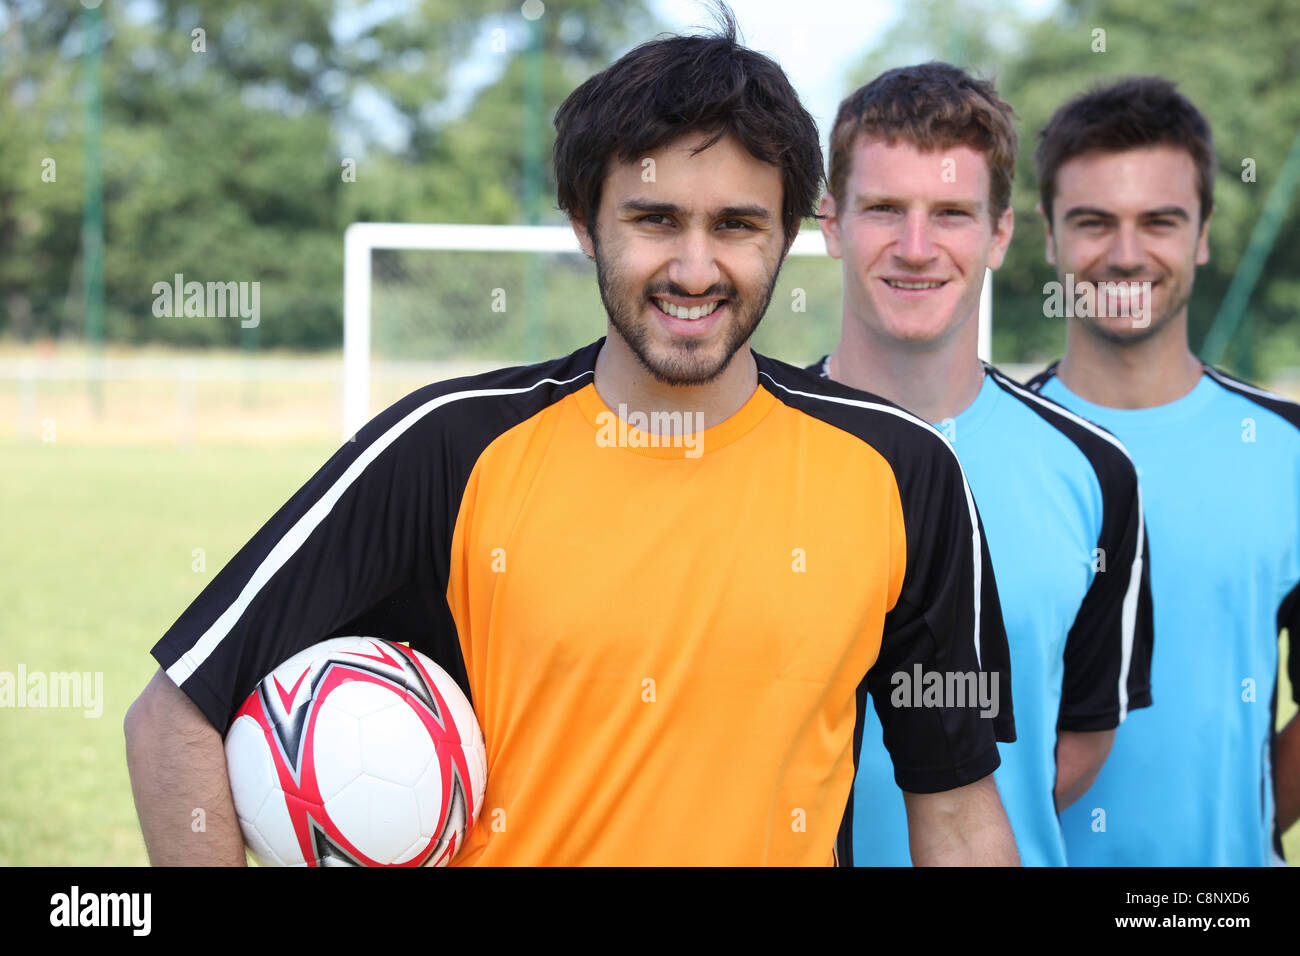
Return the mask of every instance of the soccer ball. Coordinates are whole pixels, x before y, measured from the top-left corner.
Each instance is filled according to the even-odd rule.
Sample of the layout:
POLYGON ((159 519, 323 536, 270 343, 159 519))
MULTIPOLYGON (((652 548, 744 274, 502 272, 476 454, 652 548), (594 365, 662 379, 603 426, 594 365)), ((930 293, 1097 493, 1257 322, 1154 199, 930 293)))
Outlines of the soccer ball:
POLYGON ((486 747, 469 701, 451 677, 428 657, 404 646, 379 639, 344 636, 321 642, 295 655, 262 680, 237 713, 225 739, 228 772, 236 811, 246 844, 260 864, 278 866, 320 866, 447 865, 461 849, 479 814, 486 782, 486 747))

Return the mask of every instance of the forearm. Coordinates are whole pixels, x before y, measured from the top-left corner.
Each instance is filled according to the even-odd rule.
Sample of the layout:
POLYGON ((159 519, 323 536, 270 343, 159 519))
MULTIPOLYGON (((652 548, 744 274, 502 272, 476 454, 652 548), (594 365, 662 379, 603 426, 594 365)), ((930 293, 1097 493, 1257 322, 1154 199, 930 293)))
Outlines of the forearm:
POLYGON ((1274 777, 1276 808, 1276 820, 1279 832, 1284 833, 1300 818, 1300 713, 1292 717, 1276 737, 1276 763, 1274 769, 1274 777))
POLYGON ((914 866, 1018 866, 1020 862, 1011 830, 1004 815, 1001 820, 991 820, 967 829, 950 831, 941 837, 935 834, 910 841, 910 848, 914 866))
POLYGON ((973 784, 940 794, 921 795, 904 793, 909 823, 909 843, 914 866, 1018 866, 1020 862, 1012 831, 991 774, 973 784))
POLYGON ((160 670, 140 697, 131 707, 125 720, 126 752, 133 794, 150 862, 156 866, 199 865, 245 865, 246 859, 226 770, 224 746, 220 735, 197 707, 160 670))
POLYGON ((1095 780, 1112 746, 1115 730, 1091 732, 1079 732, 1059 731, 1056 750, 1057 778, 1055 790, 1055 805, 1058 813, 1072 804, 1084 794, 1095 780))

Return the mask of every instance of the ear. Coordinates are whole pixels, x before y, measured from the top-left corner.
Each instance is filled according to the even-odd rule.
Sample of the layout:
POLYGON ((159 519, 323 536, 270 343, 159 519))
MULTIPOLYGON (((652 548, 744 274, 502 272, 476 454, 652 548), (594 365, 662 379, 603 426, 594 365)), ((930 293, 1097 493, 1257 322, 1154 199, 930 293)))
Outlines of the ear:
POLYGON ((575 234, 581 249, 588 258, 595 259, 595 250, 593 238, 587 228, 586 224, 578 218, 570 217, 570 224, 575 234))
POLYGON ((1043 221, 1045 230, 1045 256, 1047 263, 1056 265, 1056 255, 1054 239, 1052 231, 1052 225, 1050 219, 1046 214, 1041 202, 1036 205, 1035 209, 1037 213, 1043 221))
POLYGON ((1208 236, 1210 221, 1217 207, 1213 207, 1201 225, 1200 234, 1197 242, 1196 265, 1203 265, 1208 263, 1210 257, 1208 243, 1208 236))
POLYGON ((999 217, 993 232, 993 240, 987 262, 987 268, 997 270, 1002 264, 1014 230, 1014 211, 1009 205, 999 217))
POLYGON ((842 257, 836 202, 834 196, 828 192, 822 197, 818 207, 819 223, 825 242, 828 254, 833 258, 838 259, 842 257))

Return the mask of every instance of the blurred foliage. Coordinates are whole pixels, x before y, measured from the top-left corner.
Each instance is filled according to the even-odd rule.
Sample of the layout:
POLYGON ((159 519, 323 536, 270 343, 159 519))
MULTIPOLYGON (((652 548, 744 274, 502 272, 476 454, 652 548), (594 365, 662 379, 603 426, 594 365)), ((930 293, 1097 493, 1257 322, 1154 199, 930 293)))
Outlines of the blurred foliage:
MULTIPOLYGON (((418 0, 370 4, 344 0, 205 0, 202 6, 177 0, 103 4, 103 167, 106 255, 106 334, 111 341, 230 345, 240 340, 238 320, 154 317, 152 285, 181 273, 187 281, 259 281, 262 320, 256 334, 260 346, 333 347, 341 342, 342 231, 352 220, 518 222, 523 201, 523 63, 530 25, 514 0, 418 0), (468 63, 486 73, 470 99, 456 72, 468 63), (355 181, 344 181, 347 160, 355 161, 355 181)), ((0 332, 22 338, 81 334, 81 230, 84 154, 82 11, 79 3, 8 0, 0 5, 0 332), (46 158, 54 160, 55 182, 43 181, 46 158)), ((553 134, 549 119, 572 87, 653 29, 642 0, 570 0, 541 18, 544 81, 540 155, 545 167, 553 134)), ((549 170, 539 185, 542 196, 555 195, 549 170)), ((551 201, 549 220, 562 222, 551 201)))
MULTIPOLYGON (((342 230, 352 221, 560 223, 549 160, 554 109, 577 84, 657 28, 645 0, 570 0, 550 5, 538 23, 543 40, 538 209, 524 209, 530 30, 515 0, 291 0, 137 1, 102 5, 107 335, 116 341, 230 345, 240 341, 238 321, 154 317, 152 286, 181 272, 188 281, 260 281, 262 321, 255 338, 260 346, 333 347, 341 341, 342 230), (206 52, 195 52, 195 29, 203 29, 206 52), (355 161, 355 182, 344 181, 346 162, 355 161)), ((1061 101, 1100 80, 1135 73, 1161 73, 1175 79, 1213 124, 1220 160, 1209 264, 1199 270, 1191 310, 1192 345, 1200 346, 1300 122, 1300 6, 1292 0, 1255 0, 1244 6, 1201 0, 1062 0, 1050 13, 1030 18, 1005 0, 914 0, 845 80, 845 92, 889 67, 943 57, 993 79, 1018 112, 1021 147, 1013 200, 1018 226, 1006 263, 995 278, 995 357, 1002 362, 1044 361, 1060 354, 1063 322, 1042 317, 1042 285, 1055 277, 1043 258, 1033 159, 1036 133, 1061 101), (1256 161, 1257 182, 1241 182, 1241 161, 1256 161), (1106 52, 1091 50, 1096 28, 1106 30, 1106 52)), ((81 9, 79 3, 0 0, 0 332, 24 338, 80 334, 83 138, 81 9), (57 161, 57 182, 42 182, 42 161, 57 161)), ((392 257, 376 263, 376 345, 391 355, 429 354, 441 332, 420 344, 431 313, 469 312, 444 337, 476 352, 492 329, 530 354, 539 343, 550 352, 594 334, 588 310, 597 302, 590 271, 561 257, 545 262, 545 302, 525 312, 543 331, 524 333, 490 312, 488 289, 510 286, 511 314, 529 286, 524 266, 510 257, 435 265, 392 257)), ((1248 373, 1300 365, 1300 219, 1296 197, 1226 364, 1248 373)), ((792 287, 806 288, 808 315, 838 314, 833 273, 790 261, 758 343, 772 354, 814 359, 828 333, 791 308, 792 287)))
MULTIPOLYGON (((1218 155, 1216 207, 1210 230, 1211 262, 1199 268, 1189 314, 1192 348, 1199 348, 1222 299, 1300 124, 1300 5, 1291 0, 1252 0, 1244 4, 1225 4, 1208 0, 1063 0, 1048 16, 1035 20, 1007 12, 1007 4, 979 0, 917 0, 854 70, 845 92, 889 68, 936 58, 949 60, 995 81, 1001 95, 1017 110, 1021 143, 1013 199, 1017 228, 1007 259, 996 275, 994 291, 994 355, 1002 362, 1040 362, 1059 356, 1064 343, 1064 320, 1042 317, 1043 284, 1056 276, 1043 257, 1044 226, 1035 211, 1039 196, 1033 160, 1037 136, 1054 109, 1071 96, 1108 79, 1137 74, 1162 74, 1174 80, 1211 122, 1218 155), (1242 159, 1255 159, 1257 182, 1242 182, 1242 159), (1105 30, 1105 52, 1093 52, 1093 29, 1105 30)), ((1248 374, 1267 374, 1282 366, 1300 366, 1300 280, 1300 198, 1296 196, 1249 304, 1248 322, 1239 333, 1225 363, 1248 374)))
MULTIPOLYGON (((405 360, 532 361, 570 352, 594 340, 605 332, 594 264, 577 253, 542 255, 536 286, 529 285, 529 254, 461 251, 380 250, 373 253, 372 351, 376 358, 405 360)), ((808 364, 830 351, 838 341, 841 277, 839 262, 824 256, 790 256, 783 265, 766 312, 754 338, 754 346, 762 353, 794 363, 808 364)))

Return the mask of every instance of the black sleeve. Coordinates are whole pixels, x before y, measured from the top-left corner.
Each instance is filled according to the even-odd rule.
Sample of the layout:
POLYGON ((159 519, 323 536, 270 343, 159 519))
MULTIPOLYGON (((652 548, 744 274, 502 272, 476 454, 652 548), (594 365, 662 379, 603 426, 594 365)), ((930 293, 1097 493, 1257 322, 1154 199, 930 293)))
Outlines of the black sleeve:
MULTIPOLYGON (((447 509, 437 507, 447 496, 437 452, 438 442, 428 418, 401 428, 416 399, 408 398, 372 421, 341 449, 253 536, 192 603, 152 650, 157 661, 223 734, 244 699, 267 673, 298 651, 359 624, 352 633, 406 640, 394 620, 420 614, 414 581, 417 569, 436 577, 432 544, 450 535, 447 509), (394 608, 403 604, 406 614, 394 614, 394 608)), ((425 626, 432 631, 436 623, 424 613, 425 626)))
POLYGON ((1300 628, 1300 583, 1298 583, 1281 603, 1278 615, 1278 630, 1286 629, 1288 633, 1288 663, 1287 670, 1292 692, 1293 701, 1300 705, 1300 637, 1296 636, 1300 628))
POLYGON ((937 792, 969 784, 991 773, 1000 764, 995 740, 1015 740, 1011 695, 1010 658, 990 557, 975 504, 955 455, 942 437, 923 443, 929 453, 894 462, 902 501, 907 543, 907 568, 899 599, 886 618, 880 655, 867 678, 900 789, 917 793, 937 792))
POLYGON ((533 366, 505 369, 425 386, 381 413, 348 442, 246 544, 152 649, 157 661, 224 735, 235 712, 267 673, 294 654, 326 638, 353 634, 406 642, 441 665, 469 697, 470 690, 457 630, 446 600, 452 539, 465 486, 482 451, 499 435, 591 381, 602 339, 566 357, 533 366))
POLYGON ((1064 673, 1058 730, 1081 732, 1098 731, 1116 728, 1129 711, 1151 705, 1150 671, 1153 648, 1153 619, 1149 552, 1137 474, 1130 460, 1115 449, 1098 470, 1103 500, 1103 523, 1093 561, 1095 575, 1067 638, 1064 654, 1064 673))

